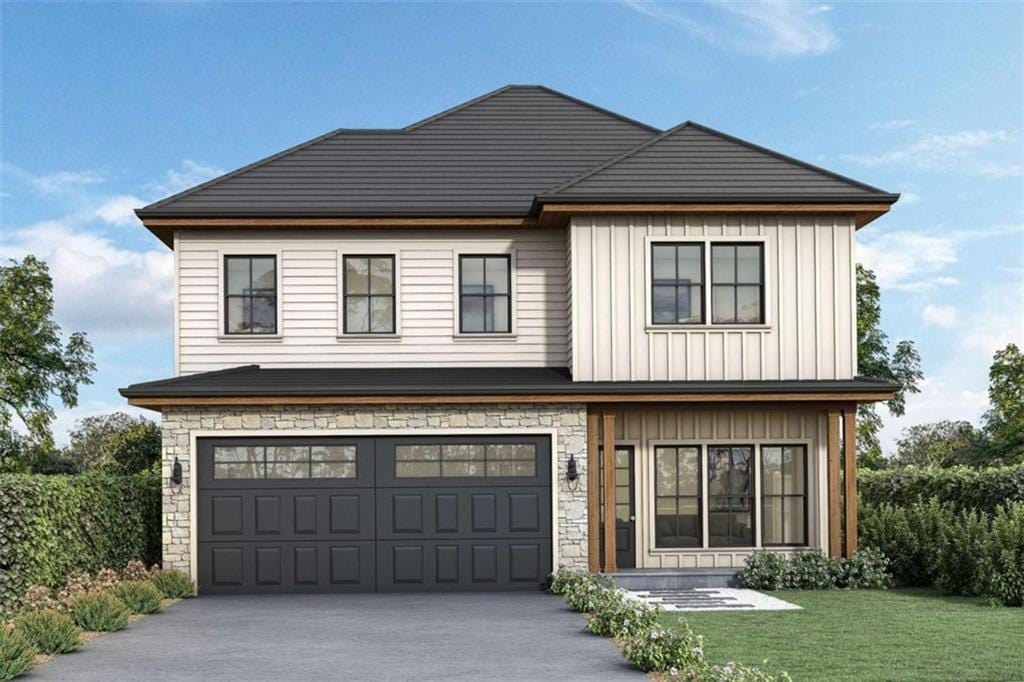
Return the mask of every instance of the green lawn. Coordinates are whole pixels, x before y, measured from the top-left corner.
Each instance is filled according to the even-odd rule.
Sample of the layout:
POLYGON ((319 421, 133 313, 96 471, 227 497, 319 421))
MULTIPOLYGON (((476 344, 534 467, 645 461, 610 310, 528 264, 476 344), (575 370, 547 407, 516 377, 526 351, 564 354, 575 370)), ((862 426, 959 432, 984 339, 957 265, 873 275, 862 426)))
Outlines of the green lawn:
MULTIPOLYGON (((686 617, 694 631, 705 636, 706 653, 713 662, 736 661, 761 667, 766 659, 768 671, 788 671, 796 682, 807 680, 980 680, 991 681, 1024 680, 1024 609, 988 606, 986 600, 946 597, 929 590, 838 591, 784 591, 773 595, 801 606, 803 611, 719 612, 689 613, 686 617)), ((666 615, 667 622, 678 622, 679 614, 666 615)))

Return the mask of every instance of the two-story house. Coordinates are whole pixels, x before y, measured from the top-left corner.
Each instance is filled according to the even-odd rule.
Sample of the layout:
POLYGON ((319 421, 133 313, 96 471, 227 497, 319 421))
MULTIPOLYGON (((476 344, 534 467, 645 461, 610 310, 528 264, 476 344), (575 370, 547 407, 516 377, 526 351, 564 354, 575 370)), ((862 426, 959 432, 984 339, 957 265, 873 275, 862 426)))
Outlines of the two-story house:
POLYGON ((536 588, 558 565, 612 572, 733 574, 753 550, 853 552, 856 542, 854 456, 854 413, 858 403, 888 399, 895 386, 857 375, 854 238, 857 229, 884 214, 899 197, 691 122, 663 131, 541 86, 508 86, 401 129, 340 129, 141 209, 138 217, 175 254, 174 377, 122 389, 130 403, 163 413, 163 561, 196 577, 203 592, 368 591, 536 588))

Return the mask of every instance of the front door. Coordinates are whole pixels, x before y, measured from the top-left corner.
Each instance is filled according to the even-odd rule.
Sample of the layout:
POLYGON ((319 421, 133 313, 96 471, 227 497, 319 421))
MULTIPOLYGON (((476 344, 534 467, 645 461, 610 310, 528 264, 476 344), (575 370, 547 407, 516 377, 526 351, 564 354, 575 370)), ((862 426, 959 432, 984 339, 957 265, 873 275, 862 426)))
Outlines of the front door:
MULTIPOLYGON (((634 447, 626 445, 616 445, 614 459, 616 538, 616 567, 621 568, 632 568, 636 566, 635 551, 636 527, 635 510, 634 472, 633 468, 634 458, 634 447)), ((602 483, 601 490, 601 560, 603 566, 604 548, 604 488, 602 483)), ((603 483, 604 470, 603 455, 600 459, 601 465, 601 479, 603 483)))

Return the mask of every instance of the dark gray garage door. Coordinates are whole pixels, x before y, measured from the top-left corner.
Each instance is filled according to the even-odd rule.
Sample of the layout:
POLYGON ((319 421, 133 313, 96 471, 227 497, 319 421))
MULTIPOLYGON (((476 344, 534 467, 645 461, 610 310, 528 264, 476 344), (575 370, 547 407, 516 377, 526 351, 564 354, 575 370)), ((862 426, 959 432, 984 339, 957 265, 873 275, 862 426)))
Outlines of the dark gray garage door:
POLYGON ((490 590, 537 589, 551 569, 552 530, 550 445, 548 437, 460 437, 203 439, 199 441, 198 517, 199 583, 203 593, 490 590))

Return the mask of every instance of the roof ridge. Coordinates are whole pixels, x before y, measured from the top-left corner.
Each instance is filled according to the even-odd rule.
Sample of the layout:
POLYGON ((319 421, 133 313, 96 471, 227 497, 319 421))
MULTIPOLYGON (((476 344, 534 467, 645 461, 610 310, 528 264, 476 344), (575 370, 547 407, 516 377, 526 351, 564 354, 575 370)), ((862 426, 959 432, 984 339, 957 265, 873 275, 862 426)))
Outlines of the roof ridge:
POLYGON ((506 85, 456 105, 410 124, 400 129, 404 132, 415 130, 483 101, 516 87, 522 87, 509 84, 506 85))
POLYGON ((579 182, 600 172, 667 137, 690 124, 690 120, 684 122, 666 130, 634 147, 627 150, 595 166, 567 181, 545 192, 545 196, 559 193, 579 182))
POLYGON ((217 184, 259 166, 305 148, 347 130, 342 128, 337 128, 283 150, 231 171, 171 195, 135 210, 136 216, 143 217, 145 212, 159 208, 170 202, 190 195, 198 191, 217 184))
POLYGON ((662 133, 661 129, 634 119, 625 115, 600 106, 588 101, 581 99, 544 85, 535 85, 531 86, 510 86, 513 87, 530 87, 545 91, 577 104, 584 106, 632 125, 649 131, 655 133, 662 133))

